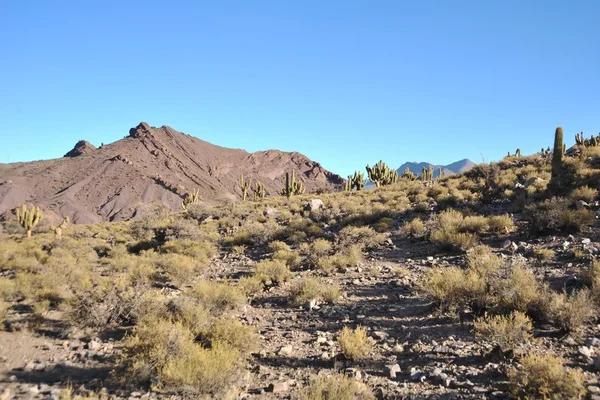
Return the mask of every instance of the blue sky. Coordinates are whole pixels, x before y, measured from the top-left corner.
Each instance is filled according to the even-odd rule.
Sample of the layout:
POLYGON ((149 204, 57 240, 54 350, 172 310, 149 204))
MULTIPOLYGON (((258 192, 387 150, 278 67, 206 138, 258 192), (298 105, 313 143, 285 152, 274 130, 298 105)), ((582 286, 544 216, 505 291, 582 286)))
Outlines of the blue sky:
POLYGON ((563 125, 570 145, 576 132, 584 131, 587 135, 600 132, 600 1, 513 0, 439 1, 359 1, 347 0, 260 1, 64 1, 0 0, 0 163, 60 157, 82 138, 97 145, 118 140, 142 120, 156 126, 167 125, 215 144, 254 151, 274 148, 301 152, 343 176, 381 159, 396 167, 405 161, 426 161, 443 164, 469 157, 475 162, 495 160, 519 147, 527 154, 552 144, 554 127, 563 125))

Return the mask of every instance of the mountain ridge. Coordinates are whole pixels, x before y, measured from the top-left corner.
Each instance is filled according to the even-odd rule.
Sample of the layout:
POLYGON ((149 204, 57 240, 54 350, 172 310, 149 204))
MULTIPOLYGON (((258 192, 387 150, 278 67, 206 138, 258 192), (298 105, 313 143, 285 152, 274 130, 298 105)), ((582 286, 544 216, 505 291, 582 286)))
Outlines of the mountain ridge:
POLYGON ((0 215, 5 214, 24 203, 40 204, 50 216, 61 217, 69 216, 76 223, 126 220, 137 216, 144 205, 158 200, 173 210, 180 210, 183 197, 194 189, 200 189, 202 201, 240 198, 241 192, 236 183, 242 173, 248 179, 259 180, 265 185, 266 193, 272 195, 278 193, 285 181, 285 173, 295 170, 299 179, 303 181, 308 191, 324 186, 334 186, 343 184, 343 178, 323 168, 320 164, 297 152, 285 152, 274 149, 250 153, 245 150, 221 147, 163 125, 157 128, 143 122, 129 130, 129 135, 124 138, 97 148, 86 141, 80 141, 63 158, 0 165, 0 215))
POLYGON ((446 165, 434 164, 426 162, 406 162, 401 165, 397 170, 400 175, 403 173, 406 168, 407 168, 412 172, 420 176, 422 172, 422 167, 428 168, 431 164, 434 168, 434 177, 438 177, 440 172, 439 169, 442 168, 444 175, 457 174, 468 171, 470 169, 475 165, 472 161, 467 158, 454 162, 446 165))

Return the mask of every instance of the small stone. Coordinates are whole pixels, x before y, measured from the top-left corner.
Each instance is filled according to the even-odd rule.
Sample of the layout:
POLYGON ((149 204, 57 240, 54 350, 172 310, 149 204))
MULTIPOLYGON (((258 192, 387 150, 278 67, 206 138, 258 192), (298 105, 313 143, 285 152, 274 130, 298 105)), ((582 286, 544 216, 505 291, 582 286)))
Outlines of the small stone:
POLYGON ((592 356, 592 352, 591 349, 586 346, 579 346, 578 349, 579 354, 580 354, 586 357, 590 357, 592 356))
POLYGON ((594 358, 594 366, 596 370, 600 370, 600 355, 599 355, 594 358))
POLYGON ((589 244, 591 243, 591 239, 587 238, 583 238, 581 241, 582 244, 587 245, 585 244, 589 244))
POLYGON ((0 400, 7 400, 11 399, 11 390, 8 388, 4 388, 4 389, 0 395, 0 400))
POLYGON ((362 379, 362 372, 356 368, 346 368, 344 372, 346 376, 359 380, 362 379))
POLYGON ((373 332, 373 337, 377 339, 382 341, 386 340, 389 336, 390 335, 386 332, 382 331, 377 331, 373 332))
POLYGON ((431 350, 435 353, 444 354, 453 354, 454 352, 450 347, 443 345, 437 345, 431 350))
POLYGON ((501 248, 506 249, 511 245, 512 241, 508 239, 506 239, 502 244, 501 248))
POLYGON ((600 387, 593 385, 589 385, 591 386, 587 386, 588 391, 593 394, 597 394, 600 393, 600 387))
POLYGON ((600 339, 596 338, 588 338, 586 342, 586 345, 590 347, 600 347, 600 339))
POLYGON ((278 352, 278 355, 283 356, 291 356, 293 352, 293 348, 292 345, 288 345, 280 348, 278 352))
POLYGON ((303 305, 303 308, 309 311, 310 311, 314 308, 315 308, 317 304, 317 300, 316 299, 312 299, 308 301, 303 305))
POLYGON ((39 395, 40 392, 37 386, 31 386, 28 391, 28 393, 31 397, 35 397, 35 396, 39 395))
POLYGON ((305 209, 309 211, 314 211, 321 210, 324 208, 324 204, 322 200, 318 199, 312 199, 306 204, 305 209))
POLYGON ((397 364, 386 365, 385 368, 385 372, 388 377, 392 379, 394 379, 396 378, 396 374, 401 372, 401 370, 400 366, 396 363, 397 364))
POLYGON ((276 382, 270 384, 267 389, 268 392, 277 393, 284 393, 288 391, 289 391, 289 384, 286 382, 276 382))
POLYGON ((102 344, 97 341, 93 340, 91 340, 87 345, 87 349, 93 351, 97 351, 101 348, 102 344))

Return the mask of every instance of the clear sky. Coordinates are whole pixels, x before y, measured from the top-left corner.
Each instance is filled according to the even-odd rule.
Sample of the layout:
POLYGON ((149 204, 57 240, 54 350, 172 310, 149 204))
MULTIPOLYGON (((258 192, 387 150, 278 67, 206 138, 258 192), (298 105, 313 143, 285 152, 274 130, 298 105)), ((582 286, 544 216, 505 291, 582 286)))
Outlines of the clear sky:
POLYGON ((344 175, 382 159, 395 168, 405 161, 424 161, 446 164, 467 157, 476 162, 496 160, 519 147, 527 154, 552 144, 555 126, 563 125, 568 145, 576 132, 596 133, 600 132, 600 1, 530 0, 417 1, 391 0, 214 1, 88 0, 0 0, 0 163, 61 157, 81 138, 98 145, 120 139, 142 120, 156 126, 167 125, 215 144, 252 151, 273 148, 301 152, 333 171, 344 175))

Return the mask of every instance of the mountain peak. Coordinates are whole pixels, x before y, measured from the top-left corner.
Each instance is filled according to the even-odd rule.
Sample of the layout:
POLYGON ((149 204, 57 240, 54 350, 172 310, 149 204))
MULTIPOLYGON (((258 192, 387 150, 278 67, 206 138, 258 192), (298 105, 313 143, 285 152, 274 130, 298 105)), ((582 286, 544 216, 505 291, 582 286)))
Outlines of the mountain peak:
POLYGON ((64 157, 77 157, 86 154, 90 153, 96 150, 97 148, 89 142, 84 140, 79 140, 76 144, 73 149, 64 155, 64 157))
POLYGON ((146 122, 141 121, 136 127, 130 129, 129 132, 129 136, 134 138, 138 138, 142 136, 146 133, 149 132, 152 127, 146 122))

